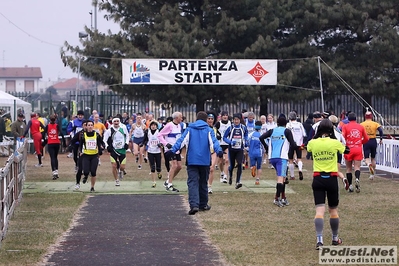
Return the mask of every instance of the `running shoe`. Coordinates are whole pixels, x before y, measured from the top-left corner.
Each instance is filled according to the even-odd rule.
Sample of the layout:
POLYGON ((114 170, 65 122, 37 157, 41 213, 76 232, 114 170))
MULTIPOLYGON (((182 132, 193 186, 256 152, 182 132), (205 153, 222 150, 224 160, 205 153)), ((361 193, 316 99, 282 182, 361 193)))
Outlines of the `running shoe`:
POLYGON ((228 183, 227 176, 228 175, 224 175, 223 180, 222 182, 227 184, 228 183))
POLYGON ((370 180, 374 180, 374 175, 370 175, 369 178, 370 180))
POLYGON ((285 177, 284 182, 284 184, 289 184, 289 180, 288 177, 285 177))
POLYGON ((84 176, 82 182, 84 184, 87 182, 88 176, 84 176))
POLYGON ((43 164, 35 164, 37 165, 33 165, 38 168, 40 167, 43 167, 43 164))
POLYGON ((369 170, 371 175, 374 175, 375 173, 374 169, 371 163, 368 165, 369 170))
POLYGON ((146 157, 144 157, 144 162, 147 163, 148 162, 148 158, 146 157))
POLYGON ((284 206, 281 201, 282 200, 275 199, 274 201, 275 202, 273 203, 279 207, 284 207, 284 206))
POLYGON ((320 250, 321 248, 322 246, 323 248, 323 243, 319 242, 316 244, 316 250, 320 250))
POLYGON ((359 193, 360 191, 360 180, 358 179, 356 179, 355 184, 356 192, 359 193))
POLYGON ((303 180, 303 175, 302 171, 299 171, 299 180, 303 180))
POLYGON ((115 181, 115 186, 120 186, 120 181, 118 180, 115 181))
POLYGON ((242 184, 240 183, 236 183, 235 189, 238 189, 242 187, 242 184))
POLYGON ((343 242, 341 238, 339 238, 335 241, 336 240, 332 240, 332 245, 337 246, 337 245, 341 245, 343 242))
POLYGON ((76 184, 75 186, 75 190, 79 190, 80 188, 80 184, 76 184))
POLYGON ((95 191, 94 187, 91 187, 90 191, 91 193, 95 192, 95 191))
POLYGON ((252 166, 251 169, 251 173, 252 177, 255 177, 256 175, 256 169, 257 171, 256 166, 252 166))
POLYGON ((213 191, 211 187, 208 187, 208 194, 213 194, 213 191))
POLYGON ((140 165, 138 165, 138 170, 141 170, 142 168, 142 166, 140 165))
POLYGON ((156 182, 153 182, 152 184, 152 188, 155 188, 156 186, 156 182))
POLYGON ((179 190, 174 187, 173 186, 172 184, 170 187, 169 185, 166 189, 167 191, 172 192, 179 192, 179 190))
POLYGON ((123 173, 125 176, 127 173, 124 168, 123 173))
POLYGON ((255 182, 255 185, 260 185, 260 181, 258 177, 255 182))
POLYGON ((73 157, 73 153, 69 153, 67 156, 67 158, 72 158, 73 157))
POLYGON ((158 179, 162 179, 162 174, 160 173, 157 174, 158 179))
POLYGON ((138 163, 139 159, 140 158, 136 157, 136 163, 138 163))
POLYGON ((58 174, 53 174, 53 175, 52 179, 55 180, 59 178, 58 174))
POLYGON ((345 190, 348 190, 350 186, 348 181, 347 178, 343 178, 343 181, 342 179, 344 186, 345 190))
POLYGON ((166 189, 168 186, 168 182, 166 180, 163 185, 166 189))
POLYGON ((229 183, 228 181, 229 185, 232 185, 232 177, 229 177, 229 183))
POLYGON ((281 199, 281 203, 285 206, 291 205, 290 204, 287 199, 281 199))

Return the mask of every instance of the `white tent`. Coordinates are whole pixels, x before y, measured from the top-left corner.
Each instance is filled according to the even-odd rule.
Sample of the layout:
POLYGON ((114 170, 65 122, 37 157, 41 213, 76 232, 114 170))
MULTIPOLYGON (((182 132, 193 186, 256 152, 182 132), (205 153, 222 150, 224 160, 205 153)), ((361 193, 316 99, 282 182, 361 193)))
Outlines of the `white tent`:
POLYGON ((23 112, 26 120, 30 120, 30 115, 32 111, 32 109, 31 104, 20 99, 12 95, 2 91, 0 91, 0 109, 2 109, 6 112, 10 113, 12 120, 14 122, 19 111, 23 112))

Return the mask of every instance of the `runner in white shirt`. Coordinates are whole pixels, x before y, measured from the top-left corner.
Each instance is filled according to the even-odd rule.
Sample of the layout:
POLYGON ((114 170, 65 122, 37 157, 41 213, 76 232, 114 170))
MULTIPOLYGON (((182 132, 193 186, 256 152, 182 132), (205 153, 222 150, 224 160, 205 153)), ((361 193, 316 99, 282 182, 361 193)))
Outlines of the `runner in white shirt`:
POLYGON ((229 165, 229 157, 228 150, 229 144, 226 143, 223 139, 224 134, 227 129, 231 127, 231 121, 229 120, 229 116, 227 111, 222 111, 221 114, 221 120, 216 123, 215 127, 219 132, 221 137, 223 138, 219 139, 219 143, 224 153, 223 158, 219 158, 219 168, 221 171, 220 178, 220 182, 223 183, 227 183, 227 176, 229 165))
POLYGON ((295 141, 297 146, 295 149, 291 147, 288 153, 289 165, 290 179, 293 180, 295 179, 294 170, 294 153, 296 153, 296 157, 299 173, 299 179, 303 181, 303 175, 302 171, 303 166, 302 159, 302 151, 304 148, 303 141, 305 137, 306 139, 306 132, 302 124, 303 123, 298 122, 297 120, 297 116, 296 112, 290 112, 288 116, 289 120, 289 122, 286 127, 291 130, 294 140, 295 141))

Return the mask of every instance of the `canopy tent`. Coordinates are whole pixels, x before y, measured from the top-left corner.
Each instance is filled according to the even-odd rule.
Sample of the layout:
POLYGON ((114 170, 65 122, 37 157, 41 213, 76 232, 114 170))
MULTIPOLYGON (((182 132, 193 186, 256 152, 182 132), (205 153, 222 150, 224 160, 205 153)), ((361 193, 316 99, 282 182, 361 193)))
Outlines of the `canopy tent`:
POLYGON ((30 120, 30 115, 32 111, 32 109, 31 104, 20 99, 12 95, 2 91, 0 91, 0 109, 3 109, 5 113, 9 113, 11 115, 12 121, 16 121, 16 117, 19 112, 23 112, 25 116, 26 120, 30 120))

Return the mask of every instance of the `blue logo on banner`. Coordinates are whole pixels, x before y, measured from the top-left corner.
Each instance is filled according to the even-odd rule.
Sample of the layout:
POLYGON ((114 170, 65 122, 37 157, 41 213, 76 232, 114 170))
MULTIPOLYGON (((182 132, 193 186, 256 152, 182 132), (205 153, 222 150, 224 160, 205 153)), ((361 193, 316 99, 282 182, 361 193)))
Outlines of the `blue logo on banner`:
POLYGON ((137 64, 135 61, 131 67, 130 65, 130 82, 133 83, 149 83, 150 81, 150 69, 145 66, 141 64, 137 64))

